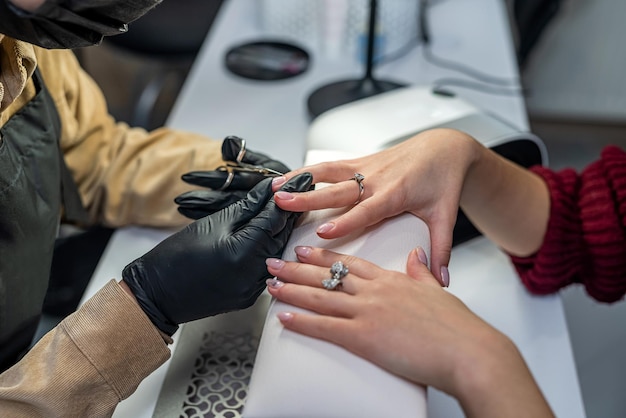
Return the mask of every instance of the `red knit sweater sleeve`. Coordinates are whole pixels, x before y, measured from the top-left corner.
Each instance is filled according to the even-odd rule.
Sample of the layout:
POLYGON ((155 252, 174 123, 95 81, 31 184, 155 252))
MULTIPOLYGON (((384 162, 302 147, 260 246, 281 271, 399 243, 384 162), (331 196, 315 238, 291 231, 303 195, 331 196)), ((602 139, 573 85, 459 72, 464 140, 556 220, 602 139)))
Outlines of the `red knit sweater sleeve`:
POLYGON ((555 172, 543 167, 535 167, 531 170, 541 176, 549 187, 551 198, 550 218, 542 247, 532 256, 523 258, 510 256, 524 284, 531 292, 539 294, 551 293, 571 283, 583 283, 589 295, 602 302, 613 302, 621 299, 626 291, 626 152, 612 145, 603 150, 600 159, 590 165, 579 175, 571 169, 555 172))

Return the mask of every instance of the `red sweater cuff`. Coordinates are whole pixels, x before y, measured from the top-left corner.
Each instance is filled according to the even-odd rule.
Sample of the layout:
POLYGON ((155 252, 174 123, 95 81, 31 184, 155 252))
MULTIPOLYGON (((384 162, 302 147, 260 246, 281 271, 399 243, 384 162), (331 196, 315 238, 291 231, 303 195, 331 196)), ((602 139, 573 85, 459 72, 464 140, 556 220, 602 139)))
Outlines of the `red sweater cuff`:
POLYGON ((532 293, 541 294, 553 293, 575 281, 580 275, 581 266, 579 260, 583 258, 583 247, 580 220, 575 199, 579 187, 579 183, 576 173, 572 170, 565 170, 557 174, 544 167, 534 167, 530 170, 542 177, 547 184, 550 191, 550 217, 542 246, 534 255, 527 257, 520 257, 510 256, 523 283, 532 293))
POLYGON ((600 301, 613 302, 622 298, 626 290, 626 153, 617 147, 607 147, 599 160, 587 167, 579 177, 571 168, 556 173, 544 167, 533 167, 532 171, 541 176, 549 187, 551 199, 550 218, 542 247, 531 257, 511 257, 523 283, 531 292, 541 294, 552 293, 573 282, 582 282, 591 296, 600 301))

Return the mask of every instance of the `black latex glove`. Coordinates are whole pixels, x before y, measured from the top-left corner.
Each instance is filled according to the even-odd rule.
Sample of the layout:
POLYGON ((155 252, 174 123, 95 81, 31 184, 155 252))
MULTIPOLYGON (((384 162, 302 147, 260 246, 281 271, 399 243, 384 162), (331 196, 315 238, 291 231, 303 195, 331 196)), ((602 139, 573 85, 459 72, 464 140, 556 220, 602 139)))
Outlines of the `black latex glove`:
MULTIPOLYGON (((184 181, 190 184, 206 188, 210 190, 199 190, 187 192, 175 198, 175 202, 179 205, 178 209, 181 214, 192 219, 198 219, 220 210, 229 205, 245 197, 248 191, 268 175, 254 172, 236 171, 231 183, 225 190, 219 190, 226 182, 228 175, 226 171, 213 171, 198 171, 186 173, 181 177, 184 181)), ((272 159, 266 155, 246 149, 241 162, 274 170, 280 173, 289 172, 289 168, 280 162, 272 159)), ((224 161, 235 161, 240 152, 243 140, 235 136, 229 136, 224 139, 222 146, 222 157, 224 161)))
MULTIPOLYGON (((157 327, 170 336, 176 331, 178 324, 230 311, 246 308, 252 305, 265 288, 265 280, 271 277, 266 269, 265 258, 281 256, 287 241, 300 214, 282 210, 274 203, 270 178, 257 184, 245 198, 222 210, 192 223, 182 230, 166 239, 149 252, 125 267, 122 275, 143 309, 157 327)), ((280 190, 297 192, 309 190, 312 180, 310 172, 292 178, 280 190)))

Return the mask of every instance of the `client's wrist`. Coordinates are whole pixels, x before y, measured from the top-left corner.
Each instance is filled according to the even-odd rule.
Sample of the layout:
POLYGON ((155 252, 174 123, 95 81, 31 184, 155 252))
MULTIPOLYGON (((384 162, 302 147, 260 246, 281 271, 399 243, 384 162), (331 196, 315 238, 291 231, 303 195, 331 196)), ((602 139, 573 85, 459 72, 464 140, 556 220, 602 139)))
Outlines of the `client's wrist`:
POLYGON ((523 416, 544 417, 553 417, 552 413, 531 374, 523 358, 514 343, 505 335, 494 329, 488 329, 472 347, 467 347, 457 368, 454 379, 455 383, 456 396, 467 416, 485 418, 506 416, 511 417, 523 416))
POLYGON ((465 408, 472 409, 471 406, 475 403, 481 402, 481 398, 488 398, 495 394, 495 388, 503 373, 505 376, 510 365, 505 360, 510 356, 509 351, 513 349, 509 345, 509 339, 495 331, 487 332, 474 340, 471 345, 465 345, 460 351, 454 378, 454 388, 458 392, 454 394, 465 408))

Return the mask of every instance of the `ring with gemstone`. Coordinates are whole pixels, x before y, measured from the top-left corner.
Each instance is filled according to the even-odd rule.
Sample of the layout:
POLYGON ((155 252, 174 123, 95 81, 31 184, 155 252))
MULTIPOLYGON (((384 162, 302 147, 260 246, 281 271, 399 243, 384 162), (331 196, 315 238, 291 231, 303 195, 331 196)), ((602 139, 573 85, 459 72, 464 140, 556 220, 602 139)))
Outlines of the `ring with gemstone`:
POLYGON ((348 180, 354 180, 357 184, 359 188, 359 193, 358 197, 354 203, 354 205, 358 204, 361 200, 362 196, 364 192, 364 186, 363 182, 365 178, 365 176, 359 173, 355 172, 353 177, 348 180))
POLYGON ((341 261, 337 261, 331 266, 330 271, 332 276, 329 278, 322 281, 323 287, 328 290, 334 290, 338 288, 342 283, 342 279, 347 275, 349 271, 348 267, 344 265, 341 261))

